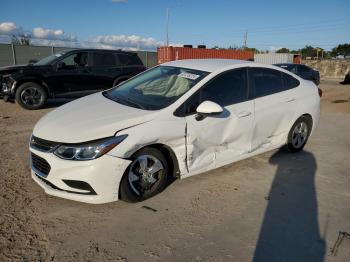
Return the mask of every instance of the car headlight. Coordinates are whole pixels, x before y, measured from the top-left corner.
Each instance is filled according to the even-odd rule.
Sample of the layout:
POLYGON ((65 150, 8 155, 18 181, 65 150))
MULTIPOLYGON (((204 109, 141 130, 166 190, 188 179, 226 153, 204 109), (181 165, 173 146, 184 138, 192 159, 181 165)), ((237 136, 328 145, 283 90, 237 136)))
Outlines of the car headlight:
POLYGON ((98 140, 91 142, 84 143, 78 144, 63 144, 58 147, 53 153, 60 158, 68 160, 76 160, 80 161, 89 160, 95 159, 107 153, 108 152, 124 140, 128 135, 123 135, 104 139, 98 140))

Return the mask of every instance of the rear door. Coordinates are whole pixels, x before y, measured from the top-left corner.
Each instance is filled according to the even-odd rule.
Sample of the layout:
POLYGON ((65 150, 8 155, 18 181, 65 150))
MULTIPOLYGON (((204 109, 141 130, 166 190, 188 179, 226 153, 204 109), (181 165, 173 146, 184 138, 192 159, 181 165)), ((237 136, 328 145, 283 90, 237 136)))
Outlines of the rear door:
POLYGON ((249 70, 249 78, 250 86, 253 90, 255 114, 253 127, 252 140, 252 151, 261 149, 262 150, 284 144, 286 141, 286 137, 292 124, 291 122, 296 111, 296 88, 300 82, 290 75, 274 69, 266 68, 251 67, 249 70))
POLYGON ((114 52, 94 51, 92 55, 92 74, 93 78, 92 81, 93 85, 96 90, 104 90, 113 87, 114 80, 119 77, 122 73, 122 68, 114 52))
POLYGON ((131 76, 133 76, 139 73, 144 71, 146 68, 143 64, 139 57, 138 58, 137 54, 122 53, 118 53, 117 55, 120 62, 123 68, 123 71, 124 75, 131 76))
POLYGON ((251 145, 251 132, 253 121, 253 101, 248 99, 247 78, 247 68, 241 68, 222 73, 213 79, 187 100, 184 106, 185 115, 187 126, 186 134, 187 154, 187 164, 188 168, 191 173, 202 172, 230 162, 245 155, 250 151, 251 145), (212 116, 208 116, 201 120, 196 120, 196 109, 200 103, 207 100, 220 104, 224 110, 220 115, 212 116))

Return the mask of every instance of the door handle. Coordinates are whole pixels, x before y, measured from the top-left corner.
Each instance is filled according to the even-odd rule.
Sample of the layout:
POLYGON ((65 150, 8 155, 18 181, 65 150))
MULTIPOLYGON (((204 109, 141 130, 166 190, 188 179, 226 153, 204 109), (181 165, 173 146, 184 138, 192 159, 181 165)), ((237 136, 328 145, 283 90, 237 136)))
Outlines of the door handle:
POLYGON ((292 98, 288 98, 284 101, 286 102, 289 103, 287 102, 291 102, 295 101, 295 98, 294 97, 292 98))
POLYGON ((238 113, 238 118, 246 117, 251 115, 251 112, 246 111, 238 113))

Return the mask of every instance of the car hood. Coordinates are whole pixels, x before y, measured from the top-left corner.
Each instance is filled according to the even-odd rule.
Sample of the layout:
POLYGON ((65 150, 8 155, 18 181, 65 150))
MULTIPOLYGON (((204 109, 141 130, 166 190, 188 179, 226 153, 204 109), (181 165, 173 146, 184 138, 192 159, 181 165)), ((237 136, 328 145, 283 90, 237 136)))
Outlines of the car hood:
POLYGON ((135 108, 120 104, 104 97, 102 93, 97 93, 92 95, 87 96, 66 104, 45 115, 35 126, 33 131, 33 135, 42 139, 58 142, 67 143, 79 143, 98 139, 115 135, 117 131, 124 129, 150 121, 155 118, 157 111, 148 111, 135 108))
POLYGON ((27 65, 14 65, 12 66, 8 66, 0 67, 0 74, 7 73, 7 72, 11 72, 23 69, 29 66, 27 65))

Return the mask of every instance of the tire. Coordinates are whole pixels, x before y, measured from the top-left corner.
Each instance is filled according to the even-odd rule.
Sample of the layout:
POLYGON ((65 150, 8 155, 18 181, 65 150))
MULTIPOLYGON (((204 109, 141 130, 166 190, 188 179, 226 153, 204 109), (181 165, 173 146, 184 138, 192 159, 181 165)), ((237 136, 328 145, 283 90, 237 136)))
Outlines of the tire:
POLYGON ((306 116, 302 116, 296 120, 296 121, 289 132, 288 136, 287 149, 291 152, 298 152, 302 150, 306 144, 310 134, 312 127, 312 121, 310 117, 306 116))
POLYGON ((28 82, 20 85, 17 89, 15 95, 15 99, 18 104, 22 107, 29 110, 35 110, 43 107, 45 104, 47 100, 47 93, 45 89, 41 86, 36 83, 32 82, 28 82))
POLYGON ((165 187, 167 183, 167 179, 169 172, 168 164, 165 157, 159 150, 152 148, 144 148, 137 152, 133 157, 132 162, 127 169, 124 174, 122 180, 120 184, 120 198, 127 202, 137 202, 142 201, 151 197, 161 192, 165 187), (155 168, 156 172, 153 173, 151 172, 152 168, 155 168), (142 169, 145 170, 143 173, 142 169))

